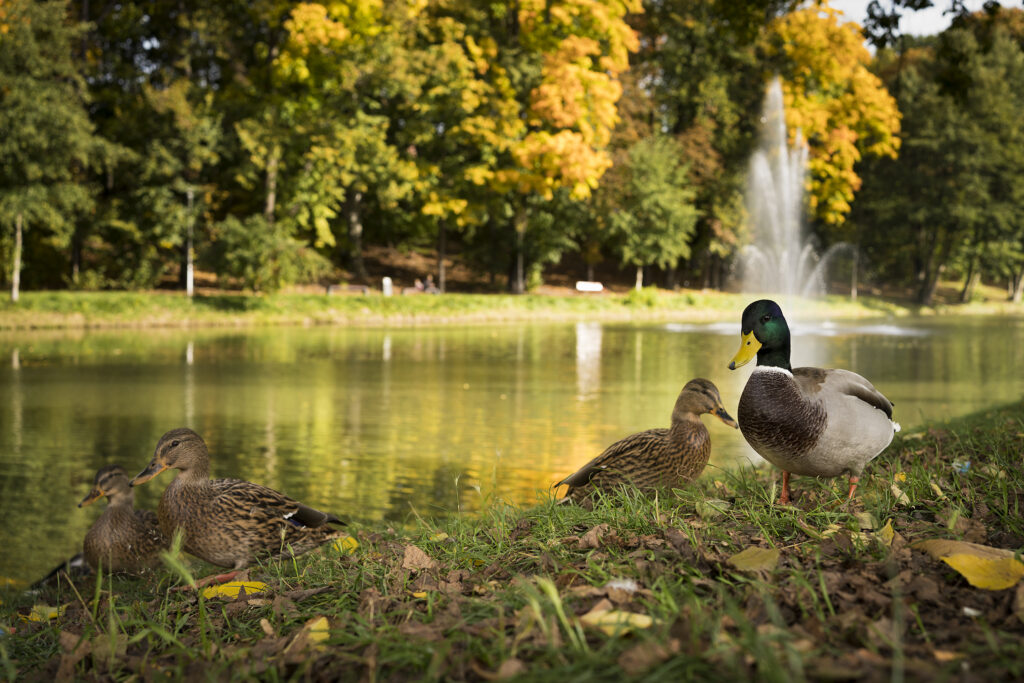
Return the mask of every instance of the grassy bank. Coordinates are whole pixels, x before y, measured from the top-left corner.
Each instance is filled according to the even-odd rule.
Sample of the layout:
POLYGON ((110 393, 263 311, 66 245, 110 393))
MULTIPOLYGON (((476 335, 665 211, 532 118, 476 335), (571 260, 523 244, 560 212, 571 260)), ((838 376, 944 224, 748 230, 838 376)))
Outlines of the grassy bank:
MULTIPOLYGON (((975 589, 963 576, 916 545, 924 539, 959 539, 1015 551, 1024 546, 1024 402, 903 436, 869 467, 857 502, 846 510, 829 508, 845 490, 845 483, 794 478, 795 508, 773 507, 777 473, 768 470, 709 471, 695 484, 653 500, 622 494, 589 510, 544 501, 524 509, 495 504, 481 518, 411 519, 408 528, 354 527, 359 546, 351 553, 330 549, 252 569, 248 578, 266 584, 263 591, 232 600, 170 590, 190 572, 178 562, 148 578, 85 580, 73 587, 63 584, 34 597, 8 592, 0 609, 0 675, 22 679, 217 678, 441 679, 480 680, 519 676, 535 680, 659 680, 948 679, 1009 680, 1024 677, 1024 584, 999 590, 975 589), (23 622, 34 602, 67 607, 53 620, 23 622)), ((1000 566, 1012 574, 1018 568, 1011 557, 1000 566)))
MULTIPOLYGON (((684 319, 691 321, 734 320, 750 299, 750 295, 707 291, 666 292, 649 289, 628 294, 570 295, 503 295, 457 294, 384 297, 378 294, 338 295, 287 293, 260 295, 231 293, 197 294, 192 300, 174 292, 25 292, 18 304, 0 301, 0 330, 67 328, 189 326, 239 326, 293 324, 402 325, 456 322, 477 323, 535 320, 633 320, 684 319)), ((803 305, 801 315, 812 317, 870 317, 951 311, 962 313, 1023 313, 1022 307, 997 303, 983 303, 952 307, 923 309, 871 297, 861 297, 856 303, 838 295, 803 305)))

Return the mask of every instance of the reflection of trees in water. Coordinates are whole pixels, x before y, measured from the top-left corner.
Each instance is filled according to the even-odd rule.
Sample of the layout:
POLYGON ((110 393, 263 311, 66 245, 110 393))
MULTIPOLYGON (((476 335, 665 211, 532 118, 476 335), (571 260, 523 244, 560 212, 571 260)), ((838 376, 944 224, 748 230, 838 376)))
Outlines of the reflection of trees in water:
MULTIPOLYGON (((100 508, 76 509, 98 467, 115 461, 134 473, 148 462, 158 437, 168 429, 186 424, 201 433, 210 444, 215 476, 236 476, 269 485, 311 504, 360 520, 409 520, 412 507, 427 518, 476 509, 499 500, 529 504, 550 485, 632 431, 668 425, 672 405, 684 382, 697 375, 716 381, 728 407, 737 401, 743 378, 725 369, 734 339, 714 334, 678 334, 657 326, 603 325, 598 354, 581 349, 575 325, 498 327, 387 330, 307 329, 76 334, 68 342, 55 335, 11 335, 0 340, 0 357, 9 358, 18 347, 19 366, 0 365, 0 370, 0 493, 0 548, 0 574, 30 579, 75 551, 100 508), (185 360, 189 341, 193 341, 192 365, 185 360)), ((1021 383, 1006 372, 1005 358, 1015 358, 1024 339, 1024 324, 977 322, 956 321, 923 338, 841 333, 826 340, 828 365, 852 368, 874 379, 894 399, 903 425, 1021 396, 1021 383)), ((138 504, 153 509, 171 477, 167 472, 137 491, 138 504)), ((737 435, 711 425, 717 458, 737 435)))

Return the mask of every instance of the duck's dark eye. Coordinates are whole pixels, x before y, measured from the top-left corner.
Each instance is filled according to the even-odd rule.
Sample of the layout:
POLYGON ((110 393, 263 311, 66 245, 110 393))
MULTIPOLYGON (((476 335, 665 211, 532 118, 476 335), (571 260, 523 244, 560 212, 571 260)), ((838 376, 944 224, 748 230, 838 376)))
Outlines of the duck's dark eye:
POLYGON ((769 314, 764 314, 766 315, 762 316, 761 321, 762 323, 766 323, 771 320, 771 315, 769 314))
POLYGON ((180 441, 178 440, 173 440, 170 445, 171 445, 172 448, 177 447, 180 443, 180 441))

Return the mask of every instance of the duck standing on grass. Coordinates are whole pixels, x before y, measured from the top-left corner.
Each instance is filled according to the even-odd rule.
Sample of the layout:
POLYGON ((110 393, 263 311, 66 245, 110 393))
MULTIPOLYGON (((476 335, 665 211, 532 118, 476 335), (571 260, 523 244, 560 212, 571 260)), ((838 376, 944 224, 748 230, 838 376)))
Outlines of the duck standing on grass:
POLYGON ((118 465, 109 465, 102 468, 96 473, 92 490, 83 499, 77 507, 87 506, 105 495, 108 499, 108 505, 86 534, 83 544, 83 554, 87 564, 95 571, 100 565, 108 571, 137 573, 160 564, 160 553, 168 547, 167 538, 161 531, 157 515, 149 510, 138 510, 134 508, 134 491, 131 487, 125 471, 118 465))
POLYGON ((210 460, 207 445, 198 434, 186 427, 169 431, 160 438, 151 463, 130 482, 132 486, 146 482, 167 469, 179 469, 180 473, 165 490, 158 507, 160 526, 170 539, 179 528, 182 532, 185 551, 213 564, 240 570, 261 556, 282 554, 290 551, 298 554, 345 535, 325 525, 345 523, 334 515, 316 510, 265 486, 238 479, 209 479, 210 460))
POLYGON ((643 490, 668 487, 691 481, 700 475, 709 460, 711 445, 709 432, 700 419, 700 414, 711 413, 727 425, 737 428, 736 422, 725 410, 716 386, 707 379, 697 378, 688 382, 679 394, 672 413, 671 427, 651 429, 629 436, 613 444, 574 474, 564 479, 555 486, 568 485, 567 496, 558 502, 571 501, 581 503, 597 491, 611 491, 623 485, 631 485, 643 490))
POLYGON ((783 471, 781 495, 778 504, 790 503, 789 480, 791 474, 822 477, 850 476, 847 501, 852 500, 863 468, 890 444, 899 425, 891 420, 893 404, 866 379, 849 370, 790 366, 790 330, 778 304, 770 300, 758 300, 747 306, 742 315, 741 346, 728 368, 735 369, 757 357, 757 365, 744 387, 738 407, 739 426, 745 439, 756 452, 783 471))

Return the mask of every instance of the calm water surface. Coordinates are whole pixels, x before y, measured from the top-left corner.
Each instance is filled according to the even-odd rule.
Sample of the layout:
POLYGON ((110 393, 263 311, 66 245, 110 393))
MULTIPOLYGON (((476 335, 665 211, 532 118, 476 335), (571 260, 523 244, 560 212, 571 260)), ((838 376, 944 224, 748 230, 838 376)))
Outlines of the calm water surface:
MULTIPOLYGON (((475 509, 496 499, 527 503, 617 439, 640 429, 667 425, 675 398, 686 380, 701 375, 717 383, 732 414, 750 368, 730 372, 725 367, 738 346, 738 324, 582 324, 394 329, 298 328, 243 330, 0 334, 0 575, 29 581, 74 551, 102 505, 76 509, 99 466, 116 461, 133 474, 145 466, 161 433, 183 424, 198 430, 210 445, 215 476, 240 476, 275 487, 318 507, 361 520, 405 519, 414 511, 427 516, 475 509)), ((794 325, 793 363, 850 368, 866 376, 896 403, 896 418, 907 428, 928 419, 952 417, 1022 397, 1023 319, 956 319, 944 318, 887 323, 807 323, 794 325)), ((706 416, 714 445, 713 464, 724 467, 747 462, 748 450, 739 433, 706 416)), ((138 490, 137 504, 153 507, 171 476, 168 472, 138 490)))

